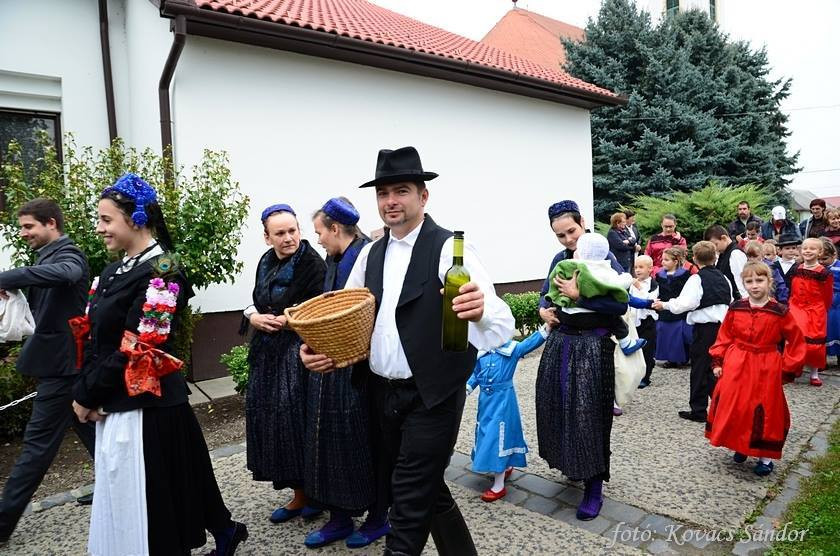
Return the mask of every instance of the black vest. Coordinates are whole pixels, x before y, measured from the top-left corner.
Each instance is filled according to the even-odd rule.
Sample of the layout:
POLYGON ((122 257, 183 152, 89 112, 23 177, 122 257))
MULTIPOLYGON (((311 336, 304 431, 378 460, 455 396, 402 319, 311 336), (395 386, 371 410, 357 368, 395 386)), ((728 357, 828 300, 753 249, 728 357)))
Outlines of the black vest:
POLYGON ((719 255, 716 268, 724 274, 724 275, 729 281, 732 287, 732 295, 734 300, 740 299, 740 293, 736 285, 735 279, 731 269, 730 259, 732 252, 738 248, 736 244, 733 240, 729 245, 724 252, 719 255))
MULTIPOLYGON (((427 214, 413 249, 396 310, 396 323, 404 352, 424 405, 430 409, 447 398, 459 389, 463 389, 475 366, 477 351, 471 344, 467 351, 459 353, 445 352, 441 349, 443 300, 440 291, 442 284, 438 275, 441 249, 445 241, 454 234, 435 224, 427 214)), ((389 230, 385 236, 373 244, 368 257, 365 275, 365 286, 375 295, 378 314, 383 292, 383 276, 385 252, 389 242, 389 230)))
MULTIPOLYGON (((686 271, 679 275, 669 275, 665 274, 665 277, 656 277, 659 291, 659 300, 666 301, 679 296, 687 281, 692 276, 690 272, 686 271)), ((659 320, 666 322, 670 322, 682 320, 686 318, 686 314, 674 314, 666 310, 659 311, 659 320)))
POLYGON ((800 263, 794 262, 790 267, 787 273, 785 273, 780 260, 775 260, 771 267, 777 269, 782 277, 790 295, 790 291, 794 274, 800 263))
MULTIPOLYGON (((725 275, 719 270, 711 266, 707 266, 700 269, 698 273, 703 291, 698 309, 702 309, 708 307, 721 304, 729 306, 732 301, 729 281, 725 275)), ((731 290, 737 292, 733 285, 731 290)))

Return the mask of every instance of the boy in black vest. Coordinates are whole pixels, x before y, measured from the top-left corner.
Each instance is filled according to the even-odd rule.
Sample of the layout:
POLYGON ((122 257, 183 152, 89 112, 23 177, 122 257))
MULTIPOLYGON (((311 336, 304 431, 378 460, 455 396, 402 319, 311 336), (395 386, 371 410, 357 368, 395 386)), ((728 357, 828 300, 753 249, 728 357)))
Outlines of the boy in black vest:
POLYGON ((732 286, 732 293, 735 300, 748 297, 741 275, 743 269, 747 261, 746 254, 737 247, 736 243, 732 240, 724 227, 719 225, 710 226, 705 232, 704 239, 714 244, 717 252, 717 259, 716 268, 724 274, 732 286))
MULTIPOLYGON (((382 432, 381 445, 374 447, 378 453, 377 474, 387 482, 377 495, 391 493, 390 526, 384 554, 420 555, 430 532, 440 555, 465 556, 477 554, 469 530, 443 479, 457 437, 465 399, 465 384, 475 365, 477 349, 489 350, 507 342, 514 332, 514 320, 508 306, 495 295, 493 284, 469 243, 465 244, 464 261, 472 280, 460 288, 460 295, 453 300, 453 308, 458 317, 468 321, 469 350, 462 352, 444 352, 441 347, 442 285, 446 270, 451 266, 453 249, 452 233, 435 224, 423 211, 429 196, 425 183, 438 175, 423 171, 419 156, 413 146, 379 152, 375 178, 361 187, 375 187, 379 211, 387 230, 383 238, 363 247, 346 283, 345 288, 368 287, 376 298, 377 312, 368 363, 371 371, 369 389, 382 432)), ((300 353, 304 365, 313 372, 329 372, 335 363, 323 355, 316 354, 304 343, 300 353)))
POLYGON ((772 267, 778 270, 782 276, 787 287, 787 291, 790 292, 792 278, 796 269, 799 265, 797 258, 799 254, 799 247, 801 243, 799 236, 791 234, 782 234, 778 243, 777 247, 779 251, 780 258, 773 262, 772 267))
POLYGON ((694 245, 693 250, 694 261, 700 269, 698 273, 689 278, 679 296, 666 302, 654 301, 653 308, 657 310, 667 310, 675 314, 687 312, 687 323, 693 325, 692 342, 690 349, 691 366, 690 379, 690 411, 679 411, 678 415, 682 418, 698 422, 706 422, 708 401, 716 380, 712 371, 709 349, 714 343, 721 323, 732 300, 732 287, 729 281, 720 270, 714 267, 716 252, 716 246, 708 241, 701 241, 694 245))

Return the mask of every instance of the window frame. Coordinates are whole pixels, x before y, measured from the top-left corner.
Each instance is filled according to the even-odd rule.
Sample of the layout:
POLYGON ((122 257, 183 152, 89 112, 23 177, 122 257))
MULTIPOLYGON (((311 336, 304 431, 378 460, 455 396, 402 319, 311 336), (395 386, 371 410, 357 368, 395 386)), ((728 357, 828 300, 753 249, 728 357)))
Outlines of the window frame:
MULTIPOLYGON (((56 150, 56 156, 59 163, 63 164, 63 156, 61 122, 61 113, 49 111, 35 110, 12 108, 0 106, 0 118, 4 115, 11 115, 26 116, 52 120, 54 124, 54 146, 56 150)), ((6 210, 6 200, 4 190, 4 184, 0 176, 0 210, 6 210)))

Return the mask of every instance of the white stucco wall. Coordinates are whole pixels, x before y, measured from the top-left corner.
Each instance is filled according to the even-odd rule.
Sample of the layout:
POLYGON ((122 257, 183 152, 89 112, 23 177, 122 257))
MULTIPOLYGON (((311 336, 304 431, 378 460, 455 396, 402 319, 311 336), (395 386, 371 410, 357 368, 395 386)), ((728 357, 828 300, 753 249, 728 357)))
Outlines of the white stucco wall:
MULTIPOLYGON (((215 286, 197 294, 193 305, 209 312, 240 309, 249 303, 255 265, 265 248, 258 214, 273 202, 289 202, 300 214, 304 238, 316 243, 309 215, 331 196, 346 195, 359 207, 365 232, 380 227, 373 191, 356 189, 359 184, 372 178, 378 149, 417 146, 426 168, 442 176, 429 183, 430 199, 426 209, 443 227, 465 230, 468 239, 475 242, 495 283, 541 278, 559 245, 547 225, 546 208, 550 203, 568 196, 577 200, 590 220, 592 203, 589 113, 582 109, 459 84, 256 47, 189 36, 171 87, 176 160, 188 166, 198 161, 204 148, 228 151, 233 175, 251 199, 251 211, 239 255, 246 267, 234 285, 215 286)), ((75 133, 78 145, 106 146, 108 139, 96 3, 79 0, 40 0, 36 3, 0 0, 0 75, 32 74, 52 89, 62 115, 62 130, 75 133), (52 34, 35 33, 26 21, 48 24, 52 34)), ((172 40, 168 20, 161 19, 151 2, 109 0, 110 36, 119 133, 132 147, 160 149, 157 83, 172 40)))
POLYGON ((475 242, 495 283, 542 278, 553 255, 560 248, 547 223, 546 209, 551 202, 573 196, 590 218, 592 202, 589 112, 572 107, 458 84, 306 56, 189 36, 178 69, 174 95, 176 109, 175 148, 181 163, 194 164, 204 148, 228 150, 233 174, 251 198, 251 212, 239 256, 247 263, 237 286, 215 286, 198 294, 194 304, 209 312, 237 309, 249 303, 255 265, 265 247, 258 215, 270 203, 287 202, 299 212, 304 238, 316 241, 309 215, 331 196, 346 195, 360 208, 362 229, 368 231, 380 226, 373 191, 356 189, 358 185, 373 178, 377 150, 412 145, 418 148, 425 168, 441 175, 429 184, 430 199, 426 209, 440 224, 451 229, 465 229, 466 237, 475 242))

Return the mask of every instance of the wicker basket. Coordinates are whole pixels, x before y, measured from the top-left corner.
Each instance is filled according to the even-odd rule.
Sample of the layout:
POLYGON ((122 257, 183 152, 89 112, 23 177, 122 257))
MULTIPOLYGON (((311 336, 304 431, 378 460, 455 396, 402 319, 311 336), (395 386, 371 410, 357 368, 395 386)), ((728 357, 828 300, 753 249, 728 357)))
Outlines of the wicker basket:
POLYGON ((308 346, 317 353, 324 354, 334 360, 337 368, 345 367, 362 360, 368 357, 375 316, 375 298, 367 288, 352 288, 328 292, 308 300, 299 305, 285 309, 284 313, 288 320, 288 325, 298 333, 308 346))

